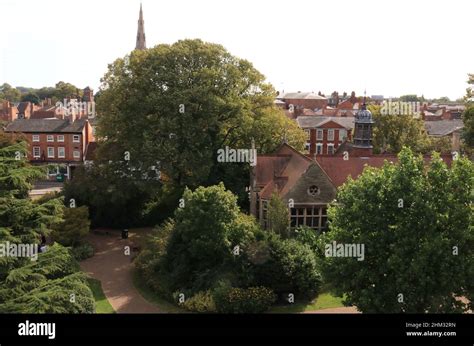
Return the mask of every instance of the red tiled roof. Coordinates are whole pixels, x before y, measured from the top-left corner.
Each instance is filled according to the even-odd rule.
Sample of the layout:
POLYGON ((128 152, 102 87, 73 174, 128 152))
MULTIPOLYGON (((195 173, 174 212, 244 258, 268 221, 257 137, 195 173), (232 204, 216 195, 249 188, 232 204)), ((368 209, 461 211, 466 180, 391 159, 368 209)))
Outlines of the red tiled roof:
MULTIPOLYGON (((381 168, 385 161, 394 163, 398 162, 397 156, 392 154, 385 154, 383 155, 374 155, 367 157, 349 157, 348 160, 343 160, 343 156, 317 156, 316 159, 322 168, 327 174, 335 185, 337 187, 341 186, 347 179, 350 175, 354 180, 361 174, 366 166, 381 168)), ((441 155, 443 160, 449 167, 452 162, 452 157, 449 155, 441 155)), ((425 163, 428 163, 432 158, 428 155, 424 157, 425 163)))
POLYGON ((263 198, 269 198, 276 187, 282 195, 286 194, 289 190, 301 176, 311 164, 311 160, 295 150, 286 144, 283 144, 277 151, 275 155, 258 156, 256 175, 256 186, 263 187, 259 194, 263 198))

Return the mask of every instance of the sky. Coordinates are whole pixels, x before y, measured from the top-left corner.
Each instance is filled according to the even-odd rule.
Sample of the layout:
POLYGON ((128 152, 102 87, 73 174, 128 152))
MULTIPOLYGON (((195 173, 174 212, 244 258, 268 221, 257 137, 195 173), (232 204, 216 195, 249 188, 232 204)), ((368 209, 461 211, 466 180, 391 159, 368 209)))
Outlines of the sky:
MULTIPOLYGON (((148 47, 163 43, 170 44, 180 39, 195 38, 221 44, 233 55, 249 60, 280 91, 320 91, 328 95, 334 91, 362 94, 392 97, 407 94, 416 94, 431 98, 447 96, 454 100, 465 95, 467 73, 474 73, 474 25, 472 21, 474 0, 325 0, 142 0, 147 43, 148 47)), ((0 0, 0 84, 6 82, 12 85, 34 87, 52 86, 62 80, 82 88, 89 86, 97 90, 110 62, 129 53, 135 46, 140 0, 0 0)))

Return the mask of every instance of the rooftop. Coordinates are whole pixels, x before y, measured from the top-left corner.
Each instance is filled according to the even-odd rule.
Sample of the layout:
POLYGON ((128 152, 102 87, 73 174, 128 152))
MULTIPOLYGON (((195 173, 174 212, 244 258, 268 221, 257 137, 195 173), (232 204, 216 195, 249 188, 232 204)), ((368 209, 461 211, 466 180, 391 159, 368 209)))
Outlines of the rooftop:
POLYGON ((39 133, 81 133, 87 120, 83 119, 79 119, 71 123, 67 120, 52 118, 50 119, 18 119, 7 125, 5 132, 39 133))

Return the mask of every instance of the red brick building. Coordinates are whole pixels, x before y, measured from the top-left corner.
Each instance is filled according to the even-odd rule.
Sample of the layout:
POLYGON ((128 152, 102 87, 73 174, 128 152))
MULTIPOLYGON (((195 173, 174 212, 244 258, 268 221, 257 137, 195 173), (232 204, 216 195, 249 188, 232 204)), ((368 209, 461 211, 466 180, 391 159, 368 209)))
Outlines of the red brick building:
POLYGON ((333 155, 344 142, 352 139, 352 131, 354 127, 354 117, 335 117, 313 116, 301 116, 296 119, 298 125, 307 133, 307 138, 306 149, 310 155, 333 155))
POLYGON ((49 175, 54 178, 58 173, 63 173, 66 177, 71 178, 73 169, 84 162, 90 143, 94 141, 92 129, 87 119, 78 119, 74 121, 53 118, 55 119, 19 119, 7 125, 5 132, 16 133, 23 133, 26 137, 29 145, 28 158, 33 164, 56 164, 56 170, 50 170, 49 175))

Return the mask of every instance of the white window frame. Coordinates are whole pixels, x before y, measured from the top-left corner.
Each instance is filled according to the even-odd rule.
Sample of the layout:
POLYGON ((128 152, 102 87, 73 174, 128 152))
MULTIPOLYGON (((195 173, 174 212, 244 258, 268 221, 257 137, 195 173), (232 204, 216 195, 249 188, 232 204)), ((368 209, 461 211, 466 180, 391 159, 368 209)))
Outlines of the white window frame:
POLYGON ((316 146, 316 154, 319 155, 323 154, 323 144, 321 143, 317 143, 316 146), (320 147, 320 151, 319 149, 320 147))
POLYGON ((317 130, 316 136, 316 140, 323 140, 324 136, 324 132, 323 129, 317 129, 316 132, 317 130))
POLYGON ((73 158, 77 159, 81 157, 80 151, 78 150, 74 150, 73 153, 73 158), (77 152, 77 156, 76 154, 77 152))
POLYGON ((54 142, 54 136, 52 135, 47 135, 47 142, 54 142))
POLYGON ((47 147, 47 157, 50 158, 55 158, 55 151, 54 149, 56 148, 52 147, 47 147), (50 155, 50 151, 52 148, 52 155, 50 155))
POLYGON ((335 130, 333 129, 328 129, 328 136, 327 140, 330 141, 334 141, 335 135, 335 130))
POLYGON ((32 149, 33 158, 40 158, 41 156, 41 148, 38 146, 34 146, 32 149), (39 150, 38 151, 38 155, 35 155, 35 149, 39 150))
POLYGON ((327 146, 327 154, 329 155, 333 155, 334 153, 334 144, 330 143, 328 143, 327 146), (330 146, 332 148, 332 152, 330 154, 330 149, 329 151, 330 146))
POLYGON ((32 135, 32 142, 40 142, 40 136, 38 135, 32 135))
POLYGON ((345 129, 340 129, 339 132, 339 141, 342 142, 347 138, 347 130, 345 129))
POLYGON ((311 136, 311 131, 310 129, 306 129, 304 130, 306 134, 306 139, 309 143, 311 136))
POLYGON ((65 148, 66 147, 58 147, 58 158, 65 158, 65 152, 66 154, 65 148), (62 150, 63 154, 62 155, 60 154, 62 150))
POLYGON ((76 143, 80 143, 80 135, 73 135, 73 142, 76 143), (76 139, 77 137, 77 141, 76 139))
POLYGON ((64 135, 57 135, 57 141, 60 142, 64 142, 64 135))

